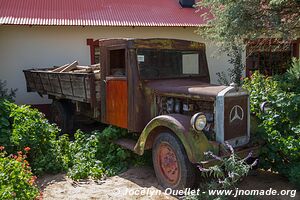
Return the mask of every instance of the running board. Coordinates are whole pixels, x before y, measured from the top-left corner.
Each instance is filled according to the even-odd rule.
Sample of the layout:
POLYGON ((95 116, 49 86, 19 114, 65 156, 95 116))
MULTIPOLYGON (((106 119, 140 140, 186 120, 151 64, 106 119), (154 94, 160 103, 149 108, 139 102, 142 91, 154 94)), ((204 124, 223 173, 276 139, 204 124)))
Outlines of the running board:
POLYGON ((114 141, 114 143, 122 147, 123 148, 128 149, 134 152, 134 148, 135 146, 137 141, 136 141, 132 139, 122 138, 119 139, 114 141))

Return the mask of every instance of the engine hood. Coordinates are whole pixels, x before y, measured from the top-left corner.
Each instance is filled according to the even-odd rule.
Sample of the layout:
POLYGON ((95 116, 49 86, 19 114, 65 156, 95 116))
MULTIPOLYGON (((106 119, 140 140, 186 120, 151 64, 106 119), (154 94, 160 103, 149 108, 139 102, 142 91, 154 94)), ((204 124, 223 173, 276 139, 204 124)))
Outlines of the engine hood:
POLYGON ((206 83, 195 80, 187 79, 170 79, 168 80, 150 80, 146 81, 146 87, 152 90, 156 93, 161 94, 166 94, 178 96, 191 96, 201 98, 211 99, 211 100, 215 99, 218 93, 227 87, 228 86, 223 86, 219 85, 211 84, 206 83))

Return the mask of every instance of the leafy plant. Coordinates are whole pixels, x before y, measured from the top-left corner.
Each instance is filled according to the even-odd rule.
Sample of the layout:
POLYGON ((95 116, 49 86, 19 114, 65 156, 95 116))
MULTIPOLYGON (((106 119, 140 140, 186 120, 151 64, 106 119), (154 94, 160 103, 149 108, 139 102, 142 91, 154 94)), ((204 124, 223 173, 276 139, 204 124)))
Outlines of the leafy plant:
POLYGON ((15 99, 17 89, 7 89, 6 84, 7 86, 6 81, 4 81, 0 80, 0 99, 5 99, 10 101, 14 101, 14 97, 15 99))
POLYGON ((12 153, 21 150, 27 146, 31 146, 31 151, 29 155, 28 160, 30 163, 35 174, 40 174, 46 172, 58 172, 63 170, 64 168, 62 164, 60 153, 56 147, 56 138, 58 134, 59 130, 57 127, 51 124, 45 119, 44 115, 37 110, 24 105, 20 106, 6 100, 0 100, 0 109, 1 111, 0 118, 3 122, 0 127, 1 136, 0 145, 7 147, 7 152, 12 153))
MULTIPOLYGON (((1 170, 0 177, 0 198, 3 199, 35 199, 39 194, 38 188, 35 183, 36 177, 32 174, 31 169, 26 159, 26 155, 20 150, 17 155, 13 155, 6 158, 6 153, 3 146, 0 146, 0 172, 1 170)), ((26 154, 30 148, 26 146, 25 150, 26 154)))
POLYGON ((300 59, 294 58, 293 57, 292 62, 291 69, 290 67, 287 71, 287 74, 291 80, 298 80, 299 82, 300 78, 300 59))
MULTIPOLYGON (((201 175, 205 178, 209 178, 205 184, 200 184, 201 191, 216 190, 221 190, 232 189, 236 187, 238 182, 240 182, 242 178, 246 176, 251 168, 257 164, 257 159, 251 164, 247 164, 248 159, 252 156, 251 152, 247 157, 242 159, 235 154, 234 150, 230 144, 226 143, 225 144, 229 150, 230 155, 228 157, 222 158, 215 155, 211 152, 206 152, 205 154, 208 159, 214 159, 218 161, 218 165, 215 165, 208 168, 204 168, 198 165, 199 170, 201 171, 201 175)), ((187 199, 210 199, 214 200, 221 199, 227 199, 227 196, 215 196, 209 195, 209 191, 204 193, 200 193, 200 196, 191 196, 187 199)))
POLYGON ((63 159, 68 168, 68 172, 67 175, 71 178, 75 180, 90 178, 97 179, 106 176, 107 170, 103 166, 101 161, 96 158, 97 148, 100 144, 99 138, 95 132, 90 135, 84 135, 83 132, 78 130, 75 134, 75 141, 69 141, 67 135, 61 136, 58 142, 59 148, 63 153, 64 156, 63 159))
POLYGON ((258 120, 258 131, 257 135, 266 143, 262 146, 260 155, 261 161, 260 163, 263 168, 279 172, 288 177, 291 172, 291 168, 294 168, 295 163, 299 163, 300 161, 300 114, 300 93, 296 90, 290 90, 291 87, 287 87, 286 81, 288 80, 285 78, 291 75, 285 74, 281 76, 271 77, 265 77, 257 72, 256 72, 249 78, 245 79, 244 86, 250 93, 250 98, 251 112, 255 114, 258 120), (265 101, 268 102, 269 110, 265 112, 260 111, 260 104, 265 101))
POLYGON ((230 48, 228 55, 230 57, 229 62, 233 67, 229 67, 227 70, 227 72, 224 72, 224 71, 216 73, 216 74, 218 78, 218 82, 223 85, 230 85, 231 82, 236 83, 239 87, 242 83, 242 76, 244 68, 244 66, 242 62, 242 51, 241 47, 238 47, 234 45, 230 48))
POLYGON ((14 148, 13 150, 10 138, 11 140, 11 124, 9 114, 10 116, 10 112, 9 105, 11 103, 6 100, 0 100, 0 145, 5 146, 8 152, 14 152, 14 148))
POLYGON ((102 132, 96 131, 90 134, 84 133, 81 131, 77 131, 75 134, 75 140, 70 142, 67 135, 61 136, 57 142, 58 146, 58 151, 61 152, 63 162, 65 163, 66 168, 68 168, 68 176, 75 180, 88 178, 97 179, 116 174, 127 169, 129 165, 137 164, 144 164, 145 160, 142 159, 128 150, 124 150, 117 145, 113 143, 113 141, 127 134, 127 130, 114 127, 110 126, 103 130, 102 132))
POLYGON ((295 163, 294 165, 290 167, 290 170, 288 176, 289 181, 294 184, 297 188, 298 189, 300 189, 300 181, 299 183, 300 177, 300 163, 295 163))
POLYGON ((281 87, 284 91, 300 93, 300 87, 299 89, 300 79, 300 59, 293 58, 290 67, 284 75, 275 77, 279 81, 283 80, 282 81, 281 83, 281 87))
POLYGON ((55 143, 59 130, 55 125, 50 124, 43 114, 38 111, 37 109, 33 109, 28 106, 18 106, 12 103, 10 105, 10 117, 12 122, 12 126, 11 141, 17 150, 25 147, 30 146, 32 150, 29 156, 29 162, 31 163, 33 170, 36 174, 40 174, 46 172, 58 172, 64 170, 60 156, 60 152, 58 152, 55 143))
POLYGON ((45 118, 43 114, 38 111, 27 106, 19 106, 6 100, 0 100, 0 118, 1 122, 0 131, 0 145, 6 146, 9 154, 20 150, 27 146, 31 146, 31 151, 28 157, 28 160, 32 167, 34 173, 38 175, 45 173, 55 173, 63 171, 68 171, 68 175, 73 179, 94 178, 99 178, 112 175, 124 170, 130 165, 146 163, 143 159, 129 151, 121 148, 117 145, 113 143, 114 140, 127 134, 127 130, 114 127, 107 127, 103 132, 96 131, 91 134, 83 133, 81 130, 76 132, 74 141, 70 141, 68 136, 64 135, 58 138, 59 129, 54 125, 50 124, 45 118))

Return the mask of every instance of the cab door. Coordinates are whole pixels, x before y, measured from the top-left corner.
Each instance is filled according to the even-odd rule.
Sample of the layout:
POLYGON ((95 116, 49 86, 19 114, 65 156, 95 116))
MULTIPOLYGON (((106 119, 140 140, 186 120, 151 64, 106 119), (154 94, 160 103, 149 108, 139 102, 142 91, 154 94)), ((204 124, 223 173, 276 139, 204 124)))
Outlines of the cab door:
POLYGON ((128 84, 127 79, 126 52, 126 48, 122 49, 112 49, 108 51, 108 66, 106 80, 106 123, 120 127, 124 128, 128 128, 128 84))

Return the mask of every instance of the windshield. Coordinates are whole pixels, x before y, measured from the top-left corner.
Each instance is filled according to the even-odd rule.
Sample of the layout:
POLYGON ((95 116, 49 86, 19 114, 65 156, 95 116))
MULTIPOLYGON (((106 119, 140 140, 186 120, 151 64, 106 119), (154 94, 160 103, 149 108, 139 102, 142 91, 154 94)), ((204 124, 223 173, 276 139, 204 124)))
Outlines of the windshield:
POLYGON ((194 75, 201 75, 201 71, 199 63, 202 60, 199 60, 200 56, 198 51, 186 51, 155 49, 138 49, 137 54, 137 59, 141 78, 144 79, 172 78, 183 77, 194 75))

